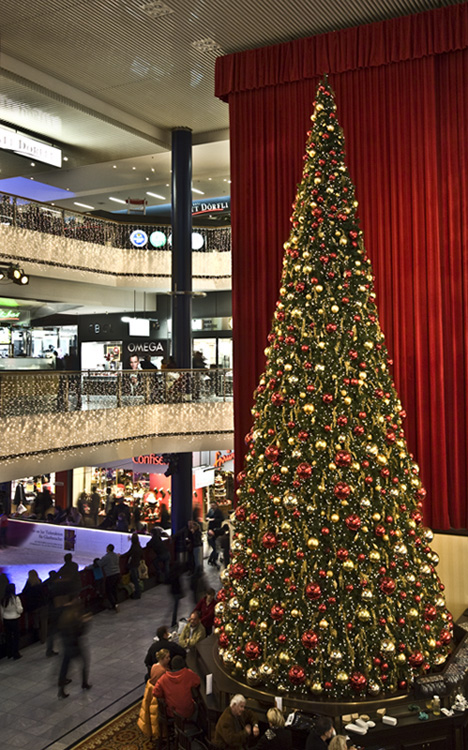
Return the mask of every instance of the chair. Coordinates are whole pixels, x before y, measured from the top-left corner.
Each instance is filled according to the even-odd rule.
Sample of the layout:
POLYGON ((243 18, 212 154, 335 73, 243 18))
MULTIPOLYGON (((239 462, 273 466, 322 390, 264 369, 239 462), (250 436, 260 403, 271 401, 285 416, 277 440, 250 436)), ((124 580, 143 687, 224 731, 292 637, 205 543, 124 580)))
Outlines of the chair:
POLYGON ((192 742, 203 735, 203 731, 192 719, 186 719, 175 711, 173 711, 174 717, 174 722, 176 738, 176 748, 183 750, 192 750, 192 742))
POLYGON ((168 715, 166 701, 162 698, 158 696, 158 713, 159 735, 159 739, 158 746, 161 747, 165 746, 167 750, 176 750, 177 746, 175 732, 175 722, 174 718, 168 715))

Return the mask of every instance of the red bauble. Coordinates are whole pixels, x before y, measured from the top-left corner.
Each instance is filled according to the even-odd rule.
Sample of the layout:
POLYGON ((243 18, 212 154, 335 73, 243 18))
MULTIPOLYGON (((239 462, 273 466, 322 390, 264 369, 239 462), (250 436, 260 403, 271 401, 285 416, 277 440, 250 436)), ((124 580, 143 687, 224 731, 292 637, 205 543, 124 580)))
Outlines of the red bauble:
POLYGON ((306 676, 305 671, 300 665, 295 665, 289 669, 288 675, 289 681, 294 685, 298 685, 302 684, 305 680, 306 676))
POLYGON ((353 672, 350 677, 350 684, 352 688, 355 692, 361 692, 365 690, 367 686, 367 679, 362 673, 358 672, 353 672))
POLYGON ((229 640, 228 636, 224 633, 221 633, 219 637, 219 643, 220 647, 224 648, 228 646, 229 644, 229 640))
POLYGON ((274 604, 271 608, 270 612, 272 619, 276 621, 280 621, 283 618, 284 614, 284 608, 279 604, 274 604))
POLYGON ((446 629, 442 629, 439 635, 439 640, 444 644, 445 644, 449 643, 451 639, 451 635, 450 631, 446 629))
POLYGON ((348 419, 347 417, 342 415, 343 416, 339 416, 337 420, 337 424, 340 426, 344 426, 348 423, 348 419))
POLYGON ((349 485, 343 482, 338 482, 334 488, 334 493, 337 498, 341 500, 347 499, 349 496, 351 491, 349 485))
POLYGON ((380 524, 375 527, 374 532, 376 536, 381 537, 385 534, 385 527, 381 524, 380 524))
POLYGON ((287 639, 287 636, 284 634, 280 634, 278 637, 278 641, 282 644, 286 643, 287 639))
POLYGON ((419 510, 415 510, 410 513, 411 517, 415 522, 418 525, 422 523, 423 517, 419 510))
POLYGON ((310 477, 312 473, 312 467, 308 464, 304 462, 304 463, 299 464, 296 470, 297 475, 301 479, 306 479, 310 477))
POLYGON ((394 443, 396 439, 395 431, 389 430, 386 433, 386 439, 388 443, 394 443))
POLYGON ((302 645, 306 648, 315 648, 318 643, 318 637, 315 632, 311 631, 307 631, 303 633, 301 639, 302 645))
POLYGON ((270 479, 271 483, 274 485, 278 485, 281 481, 281 475, 279 474, 273 474, 270 479))
POLYGON ((352 462, 352 457, 349 452, 344 450, 339 450, 335 456, 334 461, 336 465, 342 468, 346 468, 350 466, 352 462))
POLYGON ((340 561, 344 561, 348 559, 349 555, 349 551, 343 548, 339 548, 336 553, 337 557, 340 561))
POLYGON ((282 394, 278 392, 274 392, 271 397, 271 401, 273 405, 278 406, 282 406, 285 400, 283 395, 282 394))
POLYGON ((333 395, 331 394, 324 394, 322 397, 322 401, 326 404, 331 404, 333 401, 333 395))
MULTIPOLYGON (((249 519, 251 523, 255 523, 258 519, 259 518, 257 514, 255 513, 251 513, 249 517, 249 519)), ((256 559, 255 557, 254 559, 256 559)), ((253 558, 253 555, 252 556, 253 558)))
POLYGON ((263 535, 262 540, 262 545, 267 549, 273 549, 277 544, 277 539, 274 533, 272 532, 267 532, 263 535))
POLYGON ((298 439, 303 442, 307 441, 309 437, 309 433, 303 430, 300 430, 298 434, 298 439))
POLYGON ((336 324, 330 323, 328 325, 327 323, 326 329, 327 333, 334 333, 337 329, 337 328, 336 324))
POLYGON ((270 461, 274 462, 277 461, 280 453, 279 448, 276 446, 269 446, 269 447, 265 449, 265 458, 270 461))
POLYGON ((237 474, 237 480, 239 485, 242 484, 245 479, 246 475, 245 471, 242 471, 237 474))
POLYGON ((254 641, 249 641, 246 645, 244 651, 247 658, 254 660, 259 658, 261 654, 261 648, 259 644, 254 641))
POLYGON ((417 668, 419 667, 423 664, 424 660, 424 655, 419 651, 416 651, 412 652, 408 659, 408 660, 410 664, 413 668, 417 668))
POLYGON ((236 563, 230 566, 229 573, 230 577, 236 580, 239 580, 247 576, 247 572, 244 566, 240 563, 236 563))
POLYGON ((348 529, 353 532, 357 532, 360 529, 361 525, 361 520, 359 516, 355 514, 352 514, 345 519, 345 523, 348 529))
POLYGON ((305 591, 307 598, 313 601, 319 599, 321 596, 321 588, 319 584, 313 582, 308 584, 307 585, 305 591))
POLYGON ((387 595, 390 595, 394 593, 396 586, 396 584, 394 580, 388 577, 386 577, 381 581, 380 586, 381 591, 387 595))
POLYGON ((239 521, 244 521, 246 517, 246 509, 242 506, 238 506, 235 511, 236 519, 239 521))
POLYGON ((427 604, 424 611, 424 616, 426 620, 431 621, 435 620, 437 616, 437 611, 436 609, 433 605, 427 604))

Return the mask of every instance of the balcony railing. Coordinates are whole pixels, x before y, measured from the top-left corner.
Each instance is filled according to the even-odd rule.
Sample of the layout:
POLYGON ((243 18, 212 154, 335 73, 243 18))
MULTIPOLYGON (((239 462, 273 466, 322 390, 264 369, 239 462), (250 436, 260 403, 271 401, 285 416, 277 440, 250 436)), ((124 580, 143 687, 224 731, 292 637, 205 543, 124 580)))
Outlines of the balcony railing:
MULTIPOLYGON (((169 239, 172 230, 170 226, 135 223, 124 223, 108 220, 61 208, 0 192, 0 226, 1 224, 91 243, 135 250, 130 240, 131 233, 136 229, 144 229, 150 239, 153 232, 161 232, 166 241, 156 248, 149 242, 142 250, 171 250, 169 239)), ((197 252, 231 252, 231 227, 213 228, 200 227, 195 230, 203 237, 204 244, 197 252)))
POLYGON ((60 414, 75 411, 84 411, 156 404, 168 404, 188 402, 216 402, 231 401, 233 393, 232 369, 207 369, 178 370, 131 370, 115 371, 89 370, 77 372, 45 371, 26 372, 22 371, 0 372, 0 418, 46 414, 60 414))

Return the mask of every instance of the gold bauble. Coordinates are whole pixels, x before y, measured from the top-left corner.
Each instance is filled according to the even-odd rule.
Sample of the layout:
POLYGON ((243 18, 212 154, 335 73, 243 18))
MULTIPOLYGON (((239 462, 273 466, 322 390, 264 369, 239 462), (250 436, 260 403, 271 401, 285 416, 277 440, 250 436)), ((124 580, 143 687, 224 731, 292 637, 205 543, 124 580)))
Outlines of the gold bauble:
POLYGON ((280 566, 284 564, 284 559, 280 557, 277 557, 276 560, 276 564, 280 566))
POLYGON ((431 529, 424 526, 421 530, 420 534, 423 539, 428 543, 432 542, 434 535, 431 529))
POLYGON ((286 521, 284 521, 281 526, 281 531, 285 533, 289 532, 291 528, 290 524, 286 521))
POLYGON ((343 562, 342 566, 345 571, 351 571, 354 569, 355 565, 353 561, 349 559, 348 559, 343 562))
POLYGON ((279 683, 276 687, 276 692, 280 694, 284 694, 288 692, 289 688, 284 684, 283 683, 279 683))
POLYGON ((318 548, 319 544, 320 544, 318 539, 314 537, 312 537, 308 539, 307 544, 308 548, 312 550, 314 550, 318 548))
POLYGON ((367 524, 363 524, 362 528, 361 526, 361 531, 365 534, 367 534, 369 530, 367 524))
POLYGON ((287 474, 289 472, 289 468, 286 466, 282 466, 280 470, 280 473, 283 474, 287 474))
POLYGON ((406 656, 404 653, 400 653, 395 656, 395 661, 400 665, 402 665, 406 663, 406 656))
POLYGON ((240 604, 237 598, 237 597, 233 597, 229 600, 228 605, 229 603, 229 607, 232 611, 236 611, 240 608, 240 604))
POLYGON ((369 560, 373 563, 379 563, 380 561, 380 553, 376 550, 371 550, 369 554, 369 560))
POLYGON ((358 619, 362 622, 368 622, 371 618, 371 616, 370 611, 364 608, 361 608, 357 610, 357 615, 358 619))
POLYGON ((431 568, 428 564, 424 564, 420 566, 419 570, 421 575, 426 576, 432 575, 431 574, 431 568))
POLYGON ((320 695, 323 691, 323 687, 321 683, 317 681, 315 681, 311 684, 310 689, 310 691, 315 695, 320 695))
POLYGON ((339 311, 339 307, 335 304, 336 305, 332 305, 331 310, 334 313, 338 313, 339 311))
POLYGON ((364 343, 364 348, 365 348, 370 351, 371 350, 373 349, 374 345, 372 341, 367 341, 365 342, 364 343))
POLYGON ((231 634, 233 631, 233 626, 229 623, 228 622, 225 626, 225 631, 227 634, 231 634))
POLYGON ((315 408, 313 404, 304 404, 304 405, 302 408, 305 414, 312 414, 315 410, 315 408))
POLYGON ((288 372, 292 371, 293 368, 291 364, 289 363, 288 363, 284 365, 284 370, 288 372))
POLYGON ((277 496, 274 496, 272 500, 273 504, 277 505, 281 503, 281 498, 277 496))
POLYGON ((368 694, 372 696, 376 696, 380 693, 381 689, 378 683, 374 680, 369 680, 368 687, 367 685, 367 690, 368 694))
POLYGON ((331 651, 330 655, 330 659, 333 663, 337 665, 341 662, 343 658, 343 654, 339 650, 335 649, 331 651))
POLYGON ((352 399, 348 396, 344 398, 344 402, 346 405, 350 405, 352 403, 352 399))
POLYGON ((336 678, 337 682, 341 685, 343 685, 347 683, 349 679, 349 676, 347 672, 343 670, 341 670, 337 673, 336 678))
POLYGON ((246 675, 247 683, 250 685, 255 685, 259 683, 261 679, 259 671, 256 667, 252 667, 247 670, 246 675))
POLYGON ((293 445, 294 445, 296 441, 294 437, 289 437, 288 440, 288 444, 292 446, 293 445))
POLYGON ((269 664, 265 663, 261 665, 260 665, 259 669, 260 675, 264 678, 270 678, 273 673, 273 669, 269 664))
POLYGON ((413 607, 414 608, 410 608, 407 613, 407 616, 409 620, 417 620, 419 616, 418 610, 417 609, 413 607))
POLYGON ((390 654, 394 653, 395 649, 395 643, 390 639, 387 638, 382 640, 380 647, 381 648, 381 652, 385 654, 390 654))
POLYGON ((382 466, 387 464, 388 462, 386 456, 382 454, 378 454, 377 457, 377 463, 382 466))
POLYGON ((220 617, 224 614, 225 608, 224 602, 218 602, 215 606, 215 613, 216 617, 220 617))
POLYGON ((374 444, 368 444, 366 447, 366 452, 371 455, 377 456, 378 454, 378 446, 374 444))
POLYGON ((288 492, 284 495, 283 501, 284 507, 288 509, 292 509, 296 507, 298 503, 298 499, 297 496, 292 493, 288 492))
POLYGON ((232 666, 235 662, 235 656, 233 652, 231 651, 226 651, 223 656, 223 661, 226 666, 232 666))
POLYGON ((318 450, 323 450, 327 448, 327 444, 325 440, 320 439, 316 441, 315 446, 318 450))
POLYGON ((401 542, 397 542, 399 543, 395 544, 394 549, 395 554, 402 556, 405 556, 407 553, 407 548, 405 544, 401 542))
POLYGON ((429 638, 427 642, 427 646, 430 650, 434 650, 436 647, 436 642, 435 638, 431 637, 432 638, 429 638))
POLYGON ((239 671, 243 670, 243 665, 241 661, 239 659, 235 664, 235 668, 238 672, 239 671))
POLYGON ((332 471, 336 470, 336 464, 335 464, 332 462, 330 463, 328 468, 332 471))
POLYGON ((319 627, 321 630, 325 630, 328 629, 329 625, 328 621, 326 619, 322 619, 319 623, 319 627))
POLYGON ((434 660, 435 665, 438 665, 436 666, 443 664, 446 660, 448 655, 441 654, 437 654, 434 660))
POLYGON ((335 523, 339 522, 340 518, 338 514, 337 513, 333 513, 330 518, 330 520, 334 523, 335 523))
POLYGON ((294 618, 297 618, 301 616, 301 611, 297 609, 293 609, 291 612, 291 616, 294 618))
POLYGON ((290 662, 290 656, 287 652, 283 651, 279 653, 278 658, 279 662, 284 666, 287 666, 290 662))
POLYGON ((380 513, 377 512, 372 515, 372 520, 375 522, 377 522, 381 520, 381 516, 380 513))
POLYGON ((327 570, 326 574, 328 578, 333 578, 334 576, 334 572, 331 570, 327 570))
POLYGON ((407 573, 406 576, 406 580, 411 584, 415 583, 416 579, 416 577, 411 573, 407 573))
POLYGON ((306 397, 307 394, 304 391, 301 391, 300 394, 299 393, 301 399, 307 398, 306 397))
POLYGON ((259 609, 260 607, 260 602, 257 598, 253 597, 249 602, 249 606, 250 610, 255 611, 259 609))
POLYGON ((373 598, 373 591, 367 588, 362 590, 361 595, 361 599, 365 601, 371 601, 373 598))
POLYGON ((445 599, 441 596, 439 596, 435 599, 434 604, 435 606, 439 608, 441 608, 445 607, 445 599))
POLYGON ((367 498, 363 498, 360 503, 360 507, 363 509, 368 509, 370 506, 371 508, 371 501, 367 498))
POLYGON ((323 286, 319 284, 318 283, 315 287, 315 290, 319 293, 321 293, 323 290, 323 286))

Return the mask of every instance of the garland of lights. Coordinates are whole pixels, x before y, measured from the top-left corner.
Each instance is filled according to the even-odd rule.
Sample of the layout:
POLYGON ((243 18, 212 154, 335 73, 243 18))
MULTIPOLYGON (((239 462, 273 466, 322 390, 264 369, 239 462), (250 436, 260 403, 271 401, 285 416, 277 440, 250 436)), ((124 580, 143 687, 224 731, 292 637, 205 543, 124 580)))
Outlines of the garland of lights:
POLYGON ((291 693, 339 700, 405 693, 417 678, 444 664, 450 651, 452 624, 436 571, 438 557, 429 547, 433 532, 422 525, 422 502, 425 496, 417 466, 407 448, 403 427, 404 412, 395 390, 375 302, 372 272, 355 214, 357 203, 344 160, 344 137, 337 120, 333 94, 326 79, 319 87, 306 148, 304 168, 293 211, 291 233, 285 247, 281 287, 268 344, 266 370, 255 392, 254 427, 246 438, 248 453, 240 476, 231 566, 221 575, 224 585, 215 608, 215 628, 224 665, 236 678, 278 694, 291 693))

